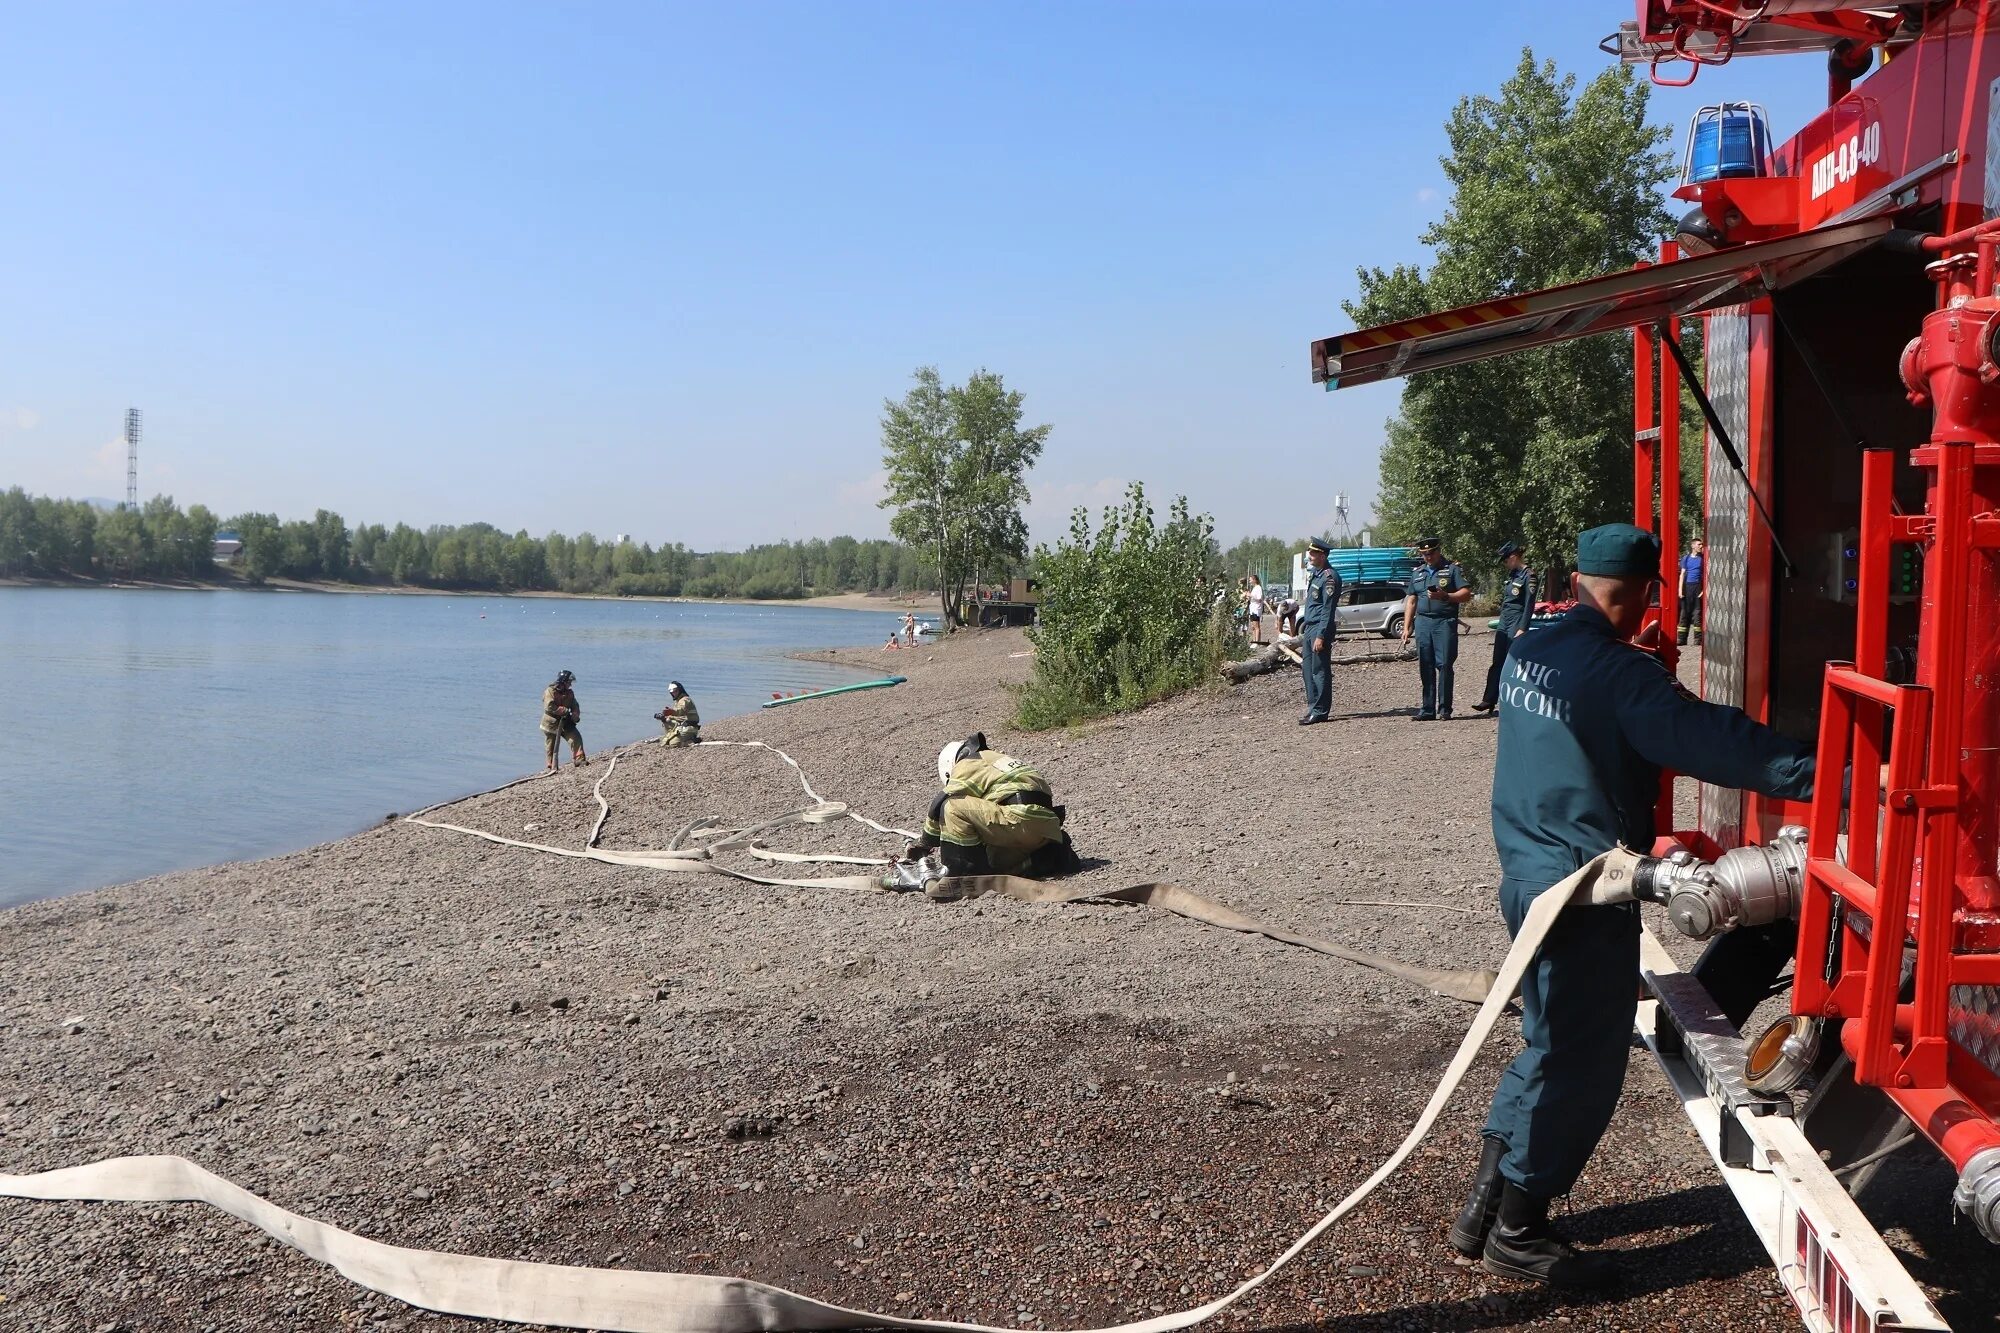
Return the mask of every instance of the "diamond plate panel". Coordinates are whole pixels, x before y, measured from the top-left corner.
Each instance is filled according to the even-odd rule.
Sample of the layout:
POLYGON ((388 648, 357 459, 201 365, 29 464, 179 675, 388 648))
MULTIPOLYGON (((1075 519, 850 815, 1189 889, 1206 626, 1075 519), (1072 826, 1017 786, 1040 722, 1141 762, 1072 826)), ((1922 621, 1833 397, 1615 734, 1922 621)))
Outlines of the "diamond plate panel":
MULTIPOLYGON (((1741 708, 1744 704, 1748 577, 1747 514, 1750 499, 1745 481, 1729 466, 1720 448, 1707 449, 1706 502, 1707 510, 1702 692, 1706 700, 1741 708)), ((1749 318, 1743 307, 1730 307, 1708 315, 1706 342, 1706 388, 1718 414, 1740 451, 1746 447, 1749 430, 1749 318)), ((1740 791, 1704 784, 1701 789, 1700 828, 1726 848, 1741 844, 1743 801, 1740 791)))
POLYGON ((1674 1029, 1682 1036, 1685 1057, 1701 1074, 1709 1094, 1731 1110, 1743 1110, 1754 1115, 1792 1115, 1794 1106, 1788 1097, 1764 1097, 1748 1089, 1745 1070, 1746 1052, 1744 1041, 1700 980, 1684 972, 1661 975, 1648 972, 1645 979, 1674 1029))
POLYGON ((1948 1035, 1954 1043, 1968 1052, 1997 1077, 2000 1077, 2000 988, 1959 986, 1950 988, 1948 1007, 1948 1035))
POLYGON ((1986 131, 1986 152, 1983 197, 1984 213, 1989 218, 2000 212, 2000 78, 1989 84, 1988 99, 1988 123, 1986 131))

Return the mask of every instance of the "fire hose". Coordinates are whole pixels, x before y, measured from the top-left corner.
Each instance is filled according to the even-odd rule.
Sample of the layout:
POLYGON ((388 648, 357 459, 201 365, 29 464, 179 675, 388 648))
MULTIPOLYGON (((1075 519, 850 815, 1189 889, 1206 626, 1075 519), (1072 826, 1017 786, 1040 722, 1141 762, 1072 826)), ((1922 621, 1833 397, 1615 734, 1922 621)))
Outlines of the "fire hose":
MULTIPOLYGON (((622 1333, 774 1333, 778 1330, 884 1327, 1005 1333, 1022 1331, 956 1321, 918 1319, 843 1307, 761 1282, 716 1275, 600 1269, 420 1250, 373 1240, 283 1208, 184 1158, 164 1155, 123 1157, 27 1175, 0 1174, 0 1197, 71 1201, 204 1202, 331 1266, 358 1285, 414 1306, 448 1314, 622 1333)), ((1086 1333, 1160 1333, 1205 1322, 1267 1283, 1391 1176, 1420 1144, 1460 1085, 1562 910, 1571 904, 1607 904, 1633 900, 1639 856, 1622 848, 1599 855, 1537 898, 1491 982, 1469 1029, 1409 1134, 1374 1172, 1260 1272, 1205 1305, 1086 1333)), ((410 821, 533 850, 618 864, 724 874, 757 883, 879 887, 875 875, 804 881, 769 880, 719 866, 708 855, 727 846, 752 846, 756 833, 784 824, 860 816, 817 796, 799 773, 816 804, 749 828, 727 830, 700 847, 638 853, 554 848, 413 816, 410 821)), ((989 891, 1027 902, 1074 902, 1088 898, 1142 902, 1224 926, 1318 949, 1327 942, 1283 934, 1173 885, 1150 884, 1117 891, 1072 891, 1011 876, 973 876, 962 885, 970 896, 989 891)))

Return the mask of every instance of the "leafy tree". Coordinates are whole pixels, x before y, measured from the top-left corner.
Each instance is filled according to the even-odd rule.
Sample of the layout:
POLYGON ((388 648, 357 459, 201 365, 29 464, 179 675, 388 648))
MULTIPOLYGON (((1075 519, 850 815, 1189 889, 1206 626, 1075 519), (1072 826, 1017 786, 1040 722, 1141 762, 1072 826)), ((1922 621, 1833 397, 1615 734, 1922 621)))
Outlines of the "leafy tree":
POLYGON ((282 526, 275 514, 247 512, 232 519, 228 526, 237 532, 243 544, 242 555, 245 573, 253 583, 260 583, 281 573, 285 565, 285 543, 282 526))
POLYGON ((1304 538, 1292 542, 1274 535, 1244 538, 1224 552, 1222 558, 1223 572, 1233 580, 1254 572, 1265 583, 1287 584, 1290 580, 1294 555, 1304 550, 1304 538))
POLYGON ((1002 377, 981 369, 963 385, 945 387, 935 367, 920 367, 914 374, 916 384, 900 402, 885 401, 882 436, 889 491, 880 505, 894 508, 891 533, 928 553, 947 625, 959 625, 969 589, 986 579, 996 577, 1026 556, 1026 528, 1020 509, 1027 499, 1026 472, 1040 456, 1050 426, 1022 427, 1023 394, 1005 389, 1002 377))
POLYGON ((139 511, 122 504, 103 516, 97 525, 96 546, 99 559, 106 572, 119 577, 133 577, 142 569, 146 556, 145 534, 139 511))
POLYGON ((312 545, 320 576, 329 579, 343 579, 348 578, 351 554, 351 541, 349 532, 344 520, 338 513, 324 509, 317 509, 311 524, 313 538, 312 545))
POLYGON ((35 505, 20 486, 14 486, 0 493, 0 575, 20 575, 38 567, 42 543, 35 505))
POLYGON ((46 554, 40 564, 44 572, 67 572, 86 575, 91 571, 95 557, 95 537, 98 520, 97 510, 87 502, 78 500, 58 501, 37 499, 36 513, 46 554))
MULTIPOLYGON (((629 540, 612 547, 584 533, 574 541, 557 532, 537 540, 524 531, 508 534, 485 522, 418 530, 406 524, 347 526, 339 514, 322 509, 310 520, 281 521, 275 514, 243 513, 229 522, 245 542, 241 568, 252 583, 280 576, 309 580, 329 578, 509 591, 549 589, 626 594, 799 598, 819 590, 928 590, 922 558, 899 541, 844 538, 761 544, 740 552, 695 553, 678 543, 655 546, 629 540)), ((214 513, 199 503, 183 512, 169 496, 153 497, 142 509, 104 518, 100 545, 98 512, 86 502, 32 497, 17 487, 0 492, 0 574, 224 577, 210 558, 218 523, 214 513)))
MULTIPOLYGON (((1361 297, 1346 308, 1359 325, 1370 326, 1622 269, 1652 254, 1670 225, 1657 190, 1672 172, 1664 129, 1646 123, 1649 87, 1621 66, 1608 69, 1582 88, 1526 51, 1497 98, 1477 94, 1461 100, 1446 123, 1450 152, 1441 160, 1452 192, 1443 217, 1420 237, 1435 255, 1431 266, 1361 269, 1361 297)), ((1378 532, 1395 541, 1440 532, 1467 563, 1490 573, 1499 542, 1518 537, 1543 559, 1570 551, 1577 531, 1619 517, 1630 503, 1630 335, 1600 336, 1411 378, 1382 450, 1378 532)))

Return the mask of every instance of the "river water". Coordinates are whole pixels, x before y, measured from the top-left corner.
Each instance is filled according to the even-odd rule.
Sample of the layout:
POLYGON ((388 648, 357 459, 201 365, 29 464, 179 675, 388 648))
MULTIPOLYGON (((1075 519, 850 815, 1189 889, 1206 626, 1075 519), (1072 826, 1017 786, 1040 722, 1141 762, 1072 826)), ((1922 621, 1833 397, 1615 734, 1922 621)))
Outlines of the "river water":
POLYGON ((0 767, 0 907, 214 862, 268 856, 344 836, 401 813, 541 768, 540 692, 560 668, 575 671, 586 745, 592 752, 658 733, 667 679, 681 680, 708 720, 749 711, 775 693, 868 679, 871 674, 789 659, 798 649, 881 644, 897 618, 888 611, 572 599, 0 587, 0 668, 13 744, 0 767))

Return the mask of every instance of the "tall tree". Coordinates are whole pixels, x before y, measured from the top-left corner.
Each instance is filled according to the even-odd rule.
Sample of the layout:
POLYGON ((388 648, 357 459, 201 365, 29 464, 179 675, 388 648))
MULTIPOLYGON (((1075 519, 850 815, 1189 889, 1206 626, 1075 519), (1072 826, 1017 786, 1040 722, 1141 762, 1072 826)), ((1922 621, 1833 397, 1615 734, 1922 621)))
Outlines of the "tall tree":
POLYGON ((928 553, 947 625, 958 625, 968 592, 984 577, 996 576, 1026 556, 1026 526, 1020 510, 1027 498, 1026 473, 1038 458, 1051 427, 1022 425, 1023 394, 1007 390, 1001 376, 981 369, 963 385, 945 386, 935 366, 914 371, 915 385, 901 401, 885 401, 882 431, 887 488, 881 507, 896 509, 890 528, 895 537, 928 553))
MULTIPOLYGON (((1022 510, 1029 497, 1025 474, 1039 458, 1051 426, 1022 427, 1024 394, 1007 390, 1001 376, 980 369, 948 393, 962 454, 957 471, 966 499, 960 546, 967 583, 975 588, 1009 570, 1027 556, 1027 532, 1022 510)), ((963 584, 958 591, 963 602, 963 584)))
MULTIPOLYGON (((1361 297, 1346 308, 1359 325, 1370 326, 1622 269, 1652 254, 1670 224, 1657 189, 1672 173, 1665 130, 1646 122, 1649 87, 1624 67, 1610 67, 1583 87, 1525 51, 1497 98, 1477 94, 1461 100, 1446 123, 1450 151, 1441 161, 1452 191, 1445 214, 1419 238, 1435 253, 1431 266, 1361 269, 1361 297)), ((1610 334, 1413 377, 1405 386, 1399 415, 1389 423, 1381 458, 1377 529, 1394 540, 1439 532, 1473 565, 1492 569, 1491 551, 1508 538, 1524 539, 1539 559, 1567 559, 1578 530, 1619 517, 1630 500, 1630 335, 1610 334)))
POLYGON ((99 559, 105 571, 115 576, 131 577, 143 570, 145 558, 145 536, 140 512, 128 505, 122 504, 106 513, 97 525, 96 544, 99 559))
POLYGON ((41 566, 46 557, 41 548, 47 544, 41 534, 34 503, 21 487, 15 486, 0 493, 0 575, 19 575, 41 566))

